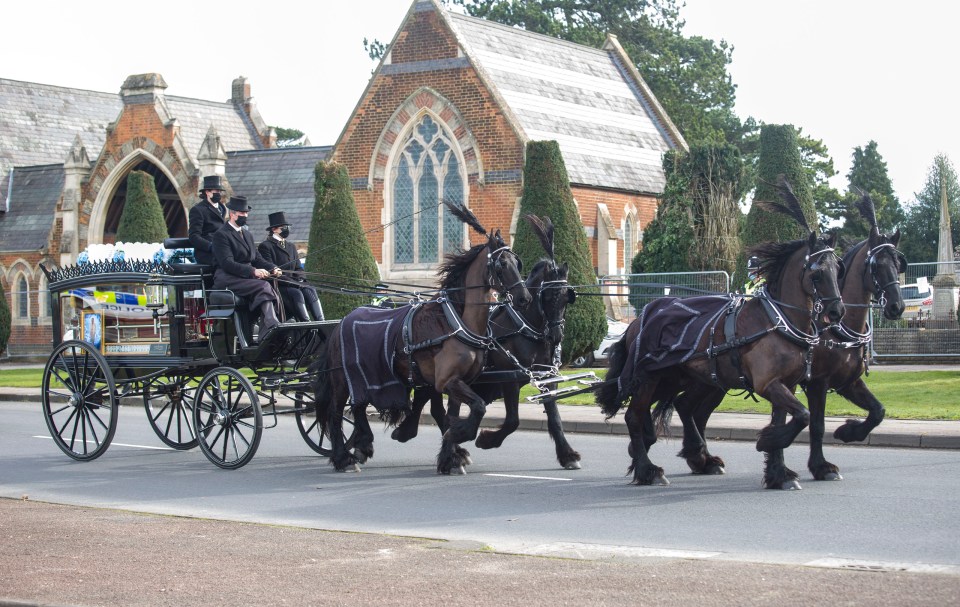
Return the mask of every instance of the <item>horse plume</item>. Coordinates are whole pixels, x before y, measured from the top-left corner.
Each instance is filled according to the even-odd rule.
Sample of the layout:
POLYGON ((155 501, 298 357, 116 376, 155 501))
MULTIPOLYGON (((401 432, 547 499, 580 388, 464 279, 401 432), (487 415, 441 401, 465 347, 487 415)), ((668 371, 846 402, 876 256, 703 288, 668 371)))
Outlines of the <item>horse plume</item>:
POLYGON ((451 213, 461 221, 469 226, 482 235, 487 235, 487 231, 482 225, 474 214, 462 204, 455 204, 444 199, 443 204, 449 209, 451 213))
POLYGON ((795 195, 789 182, 783 174, 778 176, 778 183, 774 186, 777 190, 783 200, 782 202, 766 201, 753 201, 762 208, 767 211, 784 214, 792 218, 809 233, 813 231, 810 227, 803 212, 800 202, 795 195))
POLYGON ((868 193, 865 192, 857 188, 862 197, 854 204, 862 217, 869 223, 872 228, 878 230, 878 226, 874 203, 868 193))
POLYGON ((547 253, 550 259, 554 259, 554 227, 550 219, 547 215, 542 219, 532 214, 528 214, 524 216, 528 222, 539 240, 543 248, 547 253))

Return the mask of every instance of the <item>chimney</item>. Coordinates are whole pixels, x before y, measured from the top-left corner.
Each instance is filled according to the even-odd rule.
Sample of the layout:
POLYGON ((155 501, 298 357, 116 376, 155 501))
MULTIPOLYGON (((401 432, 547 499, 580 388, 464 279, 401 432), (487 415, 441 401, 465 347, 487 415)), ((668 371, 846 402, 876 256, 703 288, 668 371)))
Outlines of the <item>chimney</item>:
POLYGON ((159 73, 148 73, 146 74, 132 75, 127 77, 121 88, 120 95, 124 105, 152 104, 158 99, 163 99, 167 84, 159 73))

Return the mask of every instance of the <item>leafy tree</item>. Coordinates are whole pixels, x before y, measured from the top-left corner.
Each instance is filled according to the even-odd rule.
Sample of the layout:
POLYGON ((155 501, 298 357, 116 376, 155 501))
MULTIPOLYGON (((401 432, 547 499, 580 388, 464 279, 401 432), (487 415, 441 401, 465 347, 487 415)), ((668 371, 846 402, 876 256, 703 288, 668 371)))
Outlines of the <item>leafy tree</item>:
POLYGON ((11 312, 8 304, 6 298, 2 283, 0 281, 0 355, 4 352, 8 343, 11 331, 11 312))
MULTIPOLYGON (((570 264, 569 283, 577 286, 578 297, 574 305, 567 308, 562 353, 563 361, 567 362, 594 350, 607 332, 604 304, 601 298, 593 295, 599 293, 599 288, 584 286, 596 284, 588 242, 569 185, 569 179, 558 143, 554 141, 527 142, 521 203, 521 215, 531 214, 550 217, 555 226, 555 255, 558 262, 570 264)), ((542 246, 526 222, 518 222, 513 248, 527 267, 531 267, 536 260, 543 256, 542 246)))
MULTIPOLYGON (((805 170, 802 163, 797 133, 792 125, 767 125, 761 127, 757 174, 758 180, 754 199, 764 201, 780 200, 775 186, 779 175, 783 174, 791 185, 803 209, 810 227, 816 226, 816 215, 810 191, 809 175, 805 170)), ((767 241, 781 242, 796 239, 804 236, 803 230, 790 218, 781 214, 762 210, 759 205, 753 205, 747 216, 742 240, 745 248, 767 241)))
POLYGON ((955 168, 949 158, 943 154, 939 154, 935 158, 928 172, 926 181, 922 190, 914 195, 916 200, 907 210, 907 216, 902 229, 903 235, 899 247, 910 262, 937 262, 941 197, 941 174, 945 180, 951 224, 952 246, 956 247, 960 242, 960 186, 955 168))
POLYGON ((878 224, 881 230, 890 230, 902 224, 906 216, 894 191, 887 172, 887 165, 877 150, 877 142, 872 140, 864 147, 857 146, 853 152, 853 160, 850 171, 847 175, 848 181, 848 192, 841 212, 845 219, 844 228, 844 235, 859 240, 865 239, 869 233, 869 226, 852 204, 861 196, 860 191, 868 193, 875 205, 878 224))
POLYGON ((116 242, 133 242, 156 243, 161 242, 169 236, 168 230, 153 178, 149 173, 141 171, 133 171, 127 176, 126 199, 119 223, 116 235, 116 242))
MULTIPOLYGON (((307 271, 321 274, 324 281, 351 290, 370 292, 379 280, 379 272, 368 242, 363 231, 352 193, 350 179, 346 168, 343 164, 321 161, 315 167, 315 204, 312 216, 308 245, 309 249, 305 266, 307 271)), ((318 289, 325 315, 329 318, 341 318, 356 307, 369 303, 370 297, 366 295, 348 295, 318 289)))
MULTIPOLYGON (((678 0, 443 0, 447 4, 462 6, 469 15, 597 48, 603 44, 607 33, 614 34, 660 102, 688 142, 739 142, 742 125, 733 110, 736 90, 727 69, 732 60, 732 47, 725 40, 718 43, 698 36, 686 37, 681 33, 685 24, 680 18, 678 0)), ((372 59, 380 59, 388 49, 381 41, 364 39, 364 47, 372 59)))
POLYGON ((299 129, 273 126, 278 141, 287 140, 297 140, 305 134, 299 129))

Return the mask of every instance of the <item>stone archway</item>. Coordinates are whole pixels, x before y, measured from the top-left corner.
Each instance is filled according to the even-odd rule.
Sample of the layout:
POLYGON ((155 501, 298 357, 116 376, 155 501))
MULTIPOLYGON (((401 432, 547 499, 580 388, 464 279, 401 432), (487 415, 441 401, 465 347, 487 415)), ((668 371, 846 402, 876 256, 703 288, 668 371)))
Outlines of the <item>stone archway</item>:
POLYGON ((187 218, 179 195, 176 189, 165 173, 147 159, 144 159, 124 173, 124 177, 118 181, 117 186, 105 210, 102 243, 113 243, 126 200, 126 175, 133 171, 144 171, 153 177, 166 223, 168 234, 172 237, 187 237, 187 218))

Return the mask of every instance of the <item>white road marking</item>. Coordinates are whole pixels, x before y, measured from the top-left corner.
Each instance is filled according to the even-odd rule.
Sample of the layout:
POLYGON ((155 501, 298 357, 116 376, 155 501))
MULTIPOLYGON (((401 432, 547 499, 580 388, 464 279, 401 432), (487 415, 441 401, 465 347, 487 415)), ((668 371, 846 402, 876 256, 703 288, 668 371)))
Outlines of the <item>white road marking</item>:
POLYGON ((902 562, 875 561, 837 558, 823 558, 805 563, 806 566, 840 569, 848 569, 864 571, 926 573, 960 575, 960 566, 902 562))
POLYGON ((497 473, 486 473, 483 475, 488 476, 498 477, 515 478, 523 479, 542 480, 569 481, 574 480, 569 478, 551 477, 532 476, 524 475, 496 474, 497 473))
MULTIPOLYGON (((162 450, 169 450, 173 451, 174 449, 167 447, 150 446, 129 444, 113 442, 110 442, 111 446, 117 446, 137 448, 143 449, 162 450)), ((34 435, 33 438, 53 440, 53 438, 49 436, 34 435)), ((92 446, 96 444, 88 441, 92 446)))

